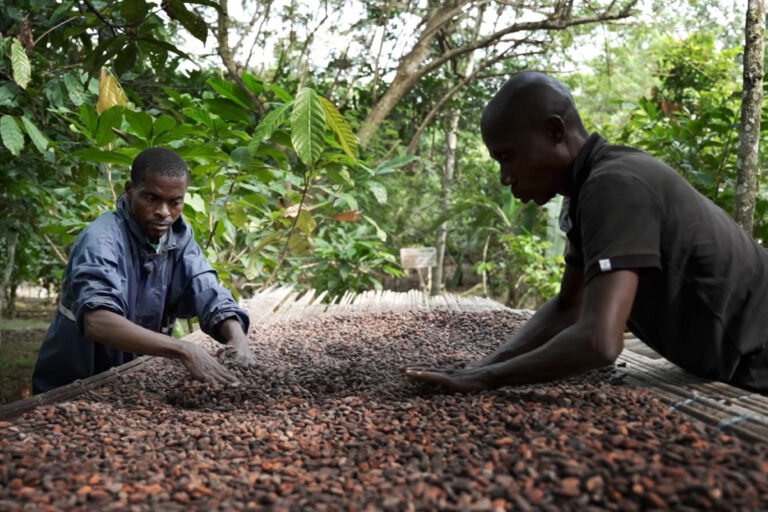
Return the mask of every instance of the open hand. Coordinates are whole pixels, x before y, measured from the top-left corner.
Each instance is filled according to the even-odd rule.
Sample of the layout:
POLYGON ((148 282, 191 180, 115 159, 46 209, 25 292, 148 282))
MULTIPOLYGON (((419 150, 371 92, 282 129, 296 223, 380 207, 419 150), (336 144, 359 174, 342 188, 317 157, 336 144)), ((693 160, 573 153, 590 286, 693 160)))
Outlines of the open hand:
POLYGON ((440 385, 447 388, 452 391, 461 392, 467 392, 483 390, 491 387, 485 381, 483 373, 472 368, 462 369, 436 369, 408 368, 405 372, 407 379, 414 382, 423 382, 440 385))
POLYGON ((237 384, 237 379, 200 345, 188 343, 185 349, 185 353, 181 360, 194 379, 211 384, 237 384))

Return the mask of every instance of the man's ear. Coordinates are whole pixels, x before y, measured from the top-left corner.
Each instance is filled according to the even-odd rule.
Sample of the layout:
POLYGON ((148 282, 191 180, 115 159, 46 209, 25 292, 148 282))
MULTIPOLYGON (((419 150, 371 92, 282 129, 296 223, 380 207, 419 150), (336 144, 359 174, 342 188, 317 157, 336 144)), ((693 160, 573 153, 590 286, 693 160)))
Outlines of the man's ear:
POLYGON ((561 143, 565 138, 565 133, 566 129, 565 122, 561 116, 555 114, 548 117, 545 121, 545 129, 547 133, 551 138, 554 143, 561 143))
POLYGON ((126 196, 129 196, 133 188, 133 186, 130 180, 129 180, 125 182, 124 189, 126 196))

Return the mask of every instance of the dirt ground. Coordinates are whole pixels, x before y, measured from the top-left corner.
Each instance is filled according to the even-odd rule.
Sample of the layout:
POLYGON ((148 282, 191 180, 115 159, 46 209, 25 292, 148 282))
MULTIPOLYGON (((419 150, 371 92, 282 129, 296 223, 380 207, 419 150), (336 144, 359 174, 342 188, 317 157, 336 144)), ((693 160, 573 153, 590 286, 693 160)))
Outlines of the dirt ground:
POLYGON ((2 322, 3 327, 0 331, 0 405, 26 398, 31 392, 31 378, 38 351, 45 335, 52 316, 52 308, 41 301, 25 299, 16 303, 18 317, 13 319, 4 318, 2 322))

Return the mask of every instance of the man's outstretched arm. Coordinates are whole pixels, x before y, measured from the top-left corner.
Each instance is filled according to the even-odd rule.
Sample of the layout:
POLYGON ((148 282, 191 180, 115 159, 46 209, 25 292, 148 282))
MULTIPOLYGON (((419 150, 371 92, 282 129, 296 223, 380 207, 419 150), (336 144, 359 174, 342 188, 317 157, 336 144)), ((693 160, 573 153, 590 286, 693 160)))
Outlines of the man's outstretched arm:
POLYGON ((613 363, 623 348, 623 332, 631 310, 637 288, 638 277, 636 271, 622 270, 595 276, 585 287, 582 309, 577 321, 537 348, 503 361, 479 367, 474 366, 454 371, 432 371, 406 370, 407 377, 412 380, 437 383, 456 391, 469 391, 496 388, 505 385, 515 385, 562 379, 613 363))
POLYGON ((512 336, 507 340, 495 351, 477 362, 471 364, 472 367, 480 367, 505 361, 511 358, 530 351, 540 346, 565 329, 575 323, 579 315, 582 301, 583 285, 583 269, 566 265, 561 281, 560 290, 556 296, 548 301, 512 336))
POLYGON ((119 349, 123 351, 179 359, 190 372, 194 379, 211 383, 231 383, 236 381, 235 377, 201 346, 186 341, 175 339, 160 333, 142 327, 107 309, 100 308, 87 311, 83 314, 84 333, 87 338, 119 349))

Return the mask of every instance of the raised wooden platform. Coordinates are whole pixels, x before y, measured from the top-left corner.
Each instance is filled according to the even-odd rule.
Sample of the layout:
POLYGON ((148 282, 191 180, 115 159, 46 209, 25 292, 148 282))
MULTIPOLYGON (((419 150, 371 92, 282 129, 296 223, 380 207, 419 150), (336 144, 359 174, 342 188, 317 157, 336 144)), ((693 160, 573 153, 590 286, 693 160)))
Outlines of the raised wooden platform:
MULTIPOLYGON (((768 442, 768 397, 718 382, 707 381, 689 374, 665 360, 637 339, 629 336, 625 341, 625 348, 617 363, 624 372, 624 383, 647 389, 677 410, 750 441, 768 442)), ((490 299, 449 295, 430 297, 418 291, 404 292, 368 292, 356 295, 347 294, 329 303, 322 303, 323 295, 311 291, 304 293, 297 292, 290 286, 274 286, 243 302, 254 324, 265 324, 319 316, 342 315, 361 315, 382 312, 394 312, 411 310, 500 311, 508 308, 490 299)), ((40 405, 60 402, 71 399, 90 389, 101 386, 132 372, 140 370, 149 357, 144 357, 127 364, 70 385, 0 407, 0 421, 16 417, 40 405)), ((198 341, 207 337, 200 330, 184 338, 190 341, 198 341)))

